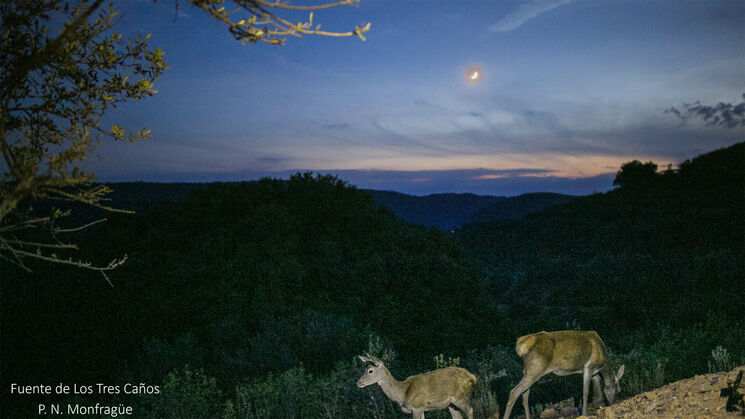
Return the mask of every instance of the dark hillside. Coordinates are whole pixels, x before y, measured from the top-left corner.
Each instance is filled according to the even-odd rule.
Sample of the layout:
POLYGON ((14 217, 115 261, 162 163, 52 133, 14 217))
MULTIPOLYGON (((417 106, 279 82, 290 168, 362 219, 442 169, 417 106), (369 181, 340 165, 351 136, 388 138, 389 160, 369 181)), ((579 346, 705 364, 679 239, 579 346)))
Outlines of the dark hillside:
POLYGON ((578 198, 567 204, 528 216, 525 220, 478 224, 466 229, 458 236, 481 269, 497 303, 504 311, 504 321, 514 325, 516 334, 549 328, 546 320, 557 313, 553 308, 562 307, 559 322, 575 322, 579 327, 598 330, 602 336, 608 336, 612 348, 626 351, 652 344, 658 336, 641 331, 676 331, 690 340, 685 346, 676 348, 661 365, 677 378, 706 371, 705 358, 713 346, 742 347, 745 303, 741 290, 745 266, 745 144, 740 143, 681 164, 680 170, 659 173, 605 193, 578 198), (738 332, 720 334, 728 328, 738 332))
POLYGON ((574 196, 552 193, 530 193, 507 198, 490 206, 484 208, 460 226, 484 222, 510 220, 514 220, 521 219, 532 213, 538 212, 550 207, 567 203, 574 199, 574 196))
MULTIPOLYGON (((434 194, 420 197, 391 191, 363 190, 371 195, 377 205, 390 209, 397 217, 412 223, 448 231, 478 222, 514 219, 520 219, 528 214, 539 211, 547 207, 568 202, 575 197, 551 193, 533 193, 512 197, 483 196, 471 194, 434 194)), ((208 188, 210 183, 162 183, 140 182, 123 182, 108 184, 112 191, 108 198, 111 205, 116 208, 131 210, 138 212, 149 211, 165 203, 183 199, 190 191, 208 188)), ((86 219, 98 215, 104 217, 108 215, 85 207, 76 207, 74 213, 86 219)))
POLYGON ((122 182, 107 184, 113 190, 109 197, 112 203, 115 207, 139 212, 146 211, 156 208, 165 203, 182 199, 192 190, 208 188, 209 184, 201 183, 165 183, 143 182, 122 182))
POLYGON ((478 222, 514 219, 520 219, 530 213, 536 212, 550 206, 569 202, 573 197, 566 195, 550 193, 534 193, 511 197, 483 196, 471 194, 435 194, 424 196, 415 196, 387 191, 367 190, 373 197, 378 205, 388 208, 401 218, 415 224, 434 227, 444 231, 448 231, 460 228, 465 225, 478 222))
POLYGON ((503 197, 448 193, 444 194, 433 194, 425 196, 415 196, 389 191, 367 190, 373 197, 378 205, 388 208, 400 218, 409 222, 426 226, 435 227, 441 230, 448 231, 458 228, 467 223, 482 210, 507 199, 503 197))
POLYGON ((464 261, 457 243, 447 234, 401 222, 390 211, 376 207, 369 195, 334 178, 297 175, 286 181, 264 179, 259 182, 216 184, 194 189, 184 198, 143 214, 113 217, 83 242, 83 252, 102 262, 126 253, 129 261, 112 275, 115 289, 89 272, 61 269, 50 272, 39 266, 36 276, 14 271, 3 280, 2 357, 3 380, 83 381, 127 378, 156 381, 185 364, 202 367, 230 389, 237 379, 285 370, 301 364, 311 372, 325 371, 341 360, 348 360, 367 347, 371 333, 393 347, 410 368, 418 364, 428 365, 437 353, 462 353, 485 344, 490 335, 478 332, 477 319, 487 317, 478 278, 464 261))
MULTIPOLYGON (((728 370, 745 363, 745 301, 741 293, 745 267, 745 144, 740 144, 683 162, 679 170, 657 173, 642 163, 623 166, 621 186, 609 192, 583 197, 513 220, 480 223, 451 234, 402 221, 389 210, 376 205, 371 195, 330 176, 295 175, 288 181, 269 179, 253 182, 184 186, 180 192, 167 186, 126 184, 119 198, 143 210, 134 215, 116 215, 80 237, 81 254, 101 264, 127 253, 128 262, 112 274, 114 289, 91 272, 38 265, 33 275, 2 264, 0 382, 49 383, 143 382, 163 386, 163 395, 147 398, 83 398, 85 402, 131 403, 142 417, 326 417, 399 418, 402 412, 377 389, 360 389, 354 384, 363 370, 353 356, 366 351, 386 359, 397 378, 449 365, 463 365, 479 377, 478 418, 492 414, 523 374, 514 350, 515 337, 542 330, 587 329, 597 330, 610 349, 612 365, 626 364, 622 396, 634 395, 695 374, 728 370)), ((536 405, 560 401, 581 394, 579 376, 543 378, 530 392, 536 405)), ((25 417, 40 403, 59 402, 58 398, 12 397, 2 392, 3 417, 25 417)))

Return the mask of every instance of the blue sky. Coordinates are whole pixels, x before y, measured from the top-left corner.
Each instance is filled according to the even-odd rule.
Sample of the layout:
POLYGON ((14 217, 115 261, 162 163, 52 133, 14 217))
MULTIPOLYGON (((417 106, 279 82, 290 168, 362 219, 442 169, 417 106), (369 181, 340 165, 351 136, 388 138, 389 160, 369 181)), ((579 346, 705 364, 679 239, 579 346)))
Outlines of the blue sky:
MULTIPOLYGON (((507 195, 543 191, 583 194, 610 189, 613 176, 622 163, 635 159, 677 164, 683 160, 745 139, 745 128, 715 128, 695 119, 683 121, 664 110, 685 103, 740 103, 745 87, 745 1, 622 1, 618 0, 494 1, 362 0, 358 8, 343 7, 314 13, 314 20, 328 30, 347 31, 363 21, 373 23, 366 39, 312 37, 288 38, 285 46, 243 45, 202 12, 183 2, 176 20, 172 1, 124 2, 121 31, 128 35, 152 33, 151 45, 163 47, 171 69, 156 82, 157 96, 122 107, 105 120, 132 128, 151 128, 153 139, 135 144, 107 144, 100 149, 102 160, 89 163, 102 180, 188 181, 247 180, 265 176, 286 177, 289 173, 308 170, 335 174, 357 186, 419 194, 450 192, 507 195), (475 65, 484 75, 478 83, 468 83, 465 72, 475 65)), ((306 13, 288 14, 290 21, 305 21, 306 13)))

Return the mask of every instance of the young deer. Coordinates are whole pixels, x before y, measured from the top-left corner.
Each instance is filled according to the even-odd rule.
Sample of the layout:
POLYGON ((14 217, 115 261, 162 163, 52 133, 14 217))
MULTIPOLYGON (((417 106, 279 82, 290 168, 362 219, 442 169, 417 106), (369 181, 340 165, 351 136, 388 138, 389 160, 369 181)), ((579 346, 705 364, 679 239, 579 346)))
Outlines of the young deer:
POLYGON ((604 343, 595 331, 564 331, 548 332, 544 331, 518 338, 516 345, 516 352, 523 359, 524 367, 523 377, 517 385, 511 390, 503 419, 508 419, 516 399, 522 395, 526 418, 530 419, 530 412, 528 400, 531 386, 542 377, 550 372, 559 376, 583 373, 583 396, 582 413, 587 414, 587 403, 590 380, 592 380, 594 389, 593 405, 596 406, 602 403, 604 394, 609 404, 613 404, 620 389, 619 381, 624 372, 623 364, 615 375, 610 371, 604 343))
POLYGON ((473 419, 473 409, 469 403, 476 384, 477 378, 465 369, 457 367, 449 367, 422 374, 411 376, 402 381, 397 381, 381 361, 375 357, 368 355, 359 357, 364 363, 370 363, 356 385, 361 388, 369 385, 378 384, 386 396, 398 404, 404 413, 413 414, 413 419, 423 419, 425 411, 438 410, 448 408, 453 419, 462 419, 461 411, 469 419, 473 419))

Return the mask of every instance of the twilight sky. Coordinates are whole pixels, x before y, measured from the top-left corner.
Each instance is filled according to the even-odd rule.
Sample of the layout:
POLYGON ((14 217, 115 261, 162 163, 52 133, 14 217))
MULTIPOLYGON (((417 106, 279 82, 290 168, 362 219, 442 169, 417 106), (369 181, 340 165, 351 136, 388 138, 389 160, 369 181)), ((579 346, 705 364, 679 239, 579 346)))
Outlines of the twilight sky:
MULTIPOLYGON (((105 181, 214 181, 251 180, 262 176, 287 177, 289 173, 308 170, 336 174, 360 187, 420 194, 447 192, 510 195, 539 191, 585 194, 610 189, 613 177, 622 163, 635 159, 666 165, 745 140, 745 128, 714 128, 697 119, 682 121, 664 110, 700 100, 703 104, 740 103, 745 92, 745 1, 532 0, 524 1, 361 0, 360 8, 345 7, 316 12, 313 19, 326 30, 347 31, 363 21, 373 23, 367 39, 311 37, 288 38, 285 46, 240 44, 223 27, 184 1, 176 20, 172 1, 121 1, 123 17, 119 30, 127 35, 152 33, 151 46, 162 46, 171 68, 156 82, 157 96, 120 107, 103 122, 133 128, 151 128, 152 140, 131 144, 106 144, 100 150, 101 160, 88 165, 105 181), (467 82, 466 71, 476 65, 484 76, 476 83, 467 82)), ((307 21, 307 13, 285 14, 293 21, 307 21)))

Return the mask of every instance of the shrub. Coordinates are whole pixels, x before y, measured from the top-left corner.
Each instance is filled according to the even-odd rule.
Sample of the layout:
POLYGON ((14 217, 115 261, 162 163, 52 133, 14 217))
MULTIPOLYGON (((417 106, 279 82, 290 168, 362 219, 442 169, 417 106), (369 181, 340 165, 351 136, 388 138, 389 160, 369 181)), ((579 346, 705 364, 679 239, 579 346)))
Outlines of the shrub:
POLYGON ((161 395, 154 399, 151 409, 146 416, 164 418, 197 418, 220 417, 223 410, 221 392, 218 388, 216 379, 208 376, 200 369, 193 370, 187 365, 181 370, 175 370, 168 374, 161 389, 161 395))
POLYGON ((721 346, 718 346, 711 351, 711 358, 708 362, 708 369, 710 373, 713 373, 721 371, 729 371, 736 367, 736 362, 730 359, 730 355, 727 350, 727 349, 721 346))

